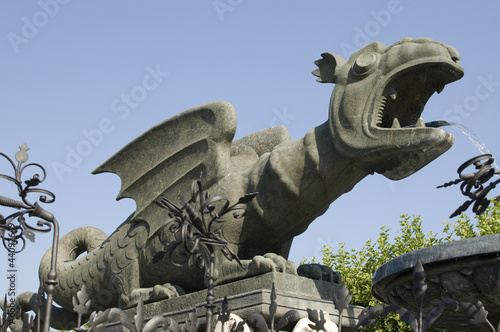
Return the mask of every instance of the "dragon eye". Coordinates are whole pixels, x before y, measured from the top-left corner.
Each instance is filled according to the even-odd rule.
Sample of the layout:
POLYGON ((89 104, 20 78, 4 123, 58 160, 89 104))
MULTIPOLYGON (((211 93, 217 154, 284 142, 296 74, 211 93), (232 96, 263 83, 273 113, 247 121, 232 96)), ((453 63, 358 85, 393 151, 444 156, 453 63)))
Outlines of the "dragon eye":
POLYGON ((359 56, 356 60, 353 66, 353 69, 356 74, 363 74, 369 71, 377 61, 377 57, 374 53, 370 52, 371 53, 365 53, 359 56))

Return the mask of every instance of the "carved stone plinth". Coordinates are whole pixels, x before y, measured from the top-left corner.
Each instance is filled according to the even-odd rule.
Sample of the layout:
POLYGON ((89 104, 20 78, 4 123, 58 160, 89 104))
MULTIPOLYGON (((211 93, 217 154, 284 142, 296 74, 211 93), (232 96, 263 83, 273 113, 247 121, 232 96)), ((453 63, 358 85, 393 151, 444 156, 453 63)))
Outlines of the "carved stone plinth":
MULTIPOLYGON (((376 272, 373 279, 372 290, 374 297, 383 302, 399 305, 416 313, 416 302, 412 293, 412 274, 415 263, 420 260, 425 270, 427 289, 424 300, 424 313, 439 301, 450 298, 458 301, 476 304, 477 301, 481 301, 488 313, 487 319, 496 327, 500 320, 500 290, 492 284, 496 279, 493 271, 500 252, 500 234, 495 234, 451 242, 420 249, 398 257, 381 266, 376 272)), ((491 331, 490 327, 472 325, 469 321, 471 317, 461 312, 454 312, 446 308, 442 315, 431 327, 438 328, 443 328, 455 331, 491 331)))
MULTIPOLYGON (((328 312, 332 321, 338 324, 338 313, 335 309, 332 300, 332 295, 340 288, 339 284, 315 280, 283 273, 269 273, 259 276, 234 282, 226 285, 215 287, 216 307, 216 313, 225 295, 228 298, 231 312, 243 318, 247 318, 251 313, 260 313, 269 321, 269 309, 272 284, 274 283, 277 293, 277 306, 276 323, 288 310, 297 310, 301 317, 307 317, 307 308, 328 312)), ((205 303, 206 291, 205 290, 145 305, 145 317, 150 318, 160 314, 175 320, 180 324, 184 324, 187 315, 195 308, 201 328, 205 322, 205 303)), ((356 306, 351 306, 348 310, 344 311, 342 325, 347 328, 352 326, 357 322, 356 318, 363 308, 356 306)), ((106 332, 122 331, 119 323, 112 323, 107 326, 106 332)), ((135 308, 126 311, 132 318, 136 312, 135 308)))

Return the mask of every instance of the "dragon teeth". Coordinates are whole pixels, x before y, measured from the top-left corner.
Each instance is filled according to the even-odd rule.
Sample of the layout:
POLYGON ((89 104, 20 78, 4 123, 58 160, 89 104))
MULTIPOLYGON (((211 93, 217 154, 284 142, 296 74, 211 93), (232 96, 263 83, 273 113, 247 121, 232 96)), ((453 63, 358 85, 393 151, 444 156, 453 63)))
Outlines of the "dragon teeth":
POLYGON ((381 110, 379 110, 377 114, 377 119, 376 123, 378 126, 382 125, 383 119, 383 111, 381 110))
POLYGON ((444 84, 439 84, 441 85, 436 86, 436 92, 439 94, 442 92, 445 86, 444 84))
POLYGON ((386 103, 387 99, 386 96, 382 96, 381 101, 378 112, 377 113, 376 124, 377 126, 381 126, 383 121, 383 113, 386 103))
POLYGON ((394 118, 393 123, 391 128, 396 129, 401 128, 401 126, 399 120, 396 118, 394 118))
POLYGON ((419 128, 425 128, 426 126, 424 121, 422 117, 421 117, 417 120, 416 127, 419 128))
POLYGON ((388 91, 388 93, 389 97, 393 100, 396 100, 397 96, 397 92, 392 86, 388 91))

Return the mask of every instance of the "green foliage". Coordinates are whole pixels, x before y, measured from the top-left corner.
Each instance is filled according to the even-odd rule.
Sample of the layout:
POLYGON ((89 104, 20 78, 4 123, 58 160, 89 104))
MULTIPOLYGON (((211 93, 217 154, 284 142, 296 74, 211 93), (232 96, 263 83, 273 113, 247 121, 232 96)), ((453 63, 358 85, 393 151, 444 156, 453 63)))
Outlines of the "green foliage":
POLYGON ((500 233, 500 211, 500 202, 492 202, 485 212, 479 216, 474 217, 478 223, 473 224, 470 219, 466 214, 462 213, 459 220, 452 224, 447 221, 444 225, 444 233, 447 234, 446 240, 451 240, 455 237, 460 239, 500 233))
MULTIPOLYGON (((453 223, 445 222, 443 230, 444 237, 440 237, 435 233, 425 233, 420 216, 411 217, 405 214, 400 217, 400 228, 394 240, 390 241, 389 228, 382 226, 377 241, 368 240, 362 249, 348 249, 344 243, 340 243, 336 251, 326 244, 323 248, 322 264, 329 266, 334 270, 340 272, 342 279, 353 296, 351 303, 362 306, 381 304, 370 295, 372 277, 377 268, 386 262, 398 256, 421 248, 455 240, 491 234, 500 233, 500 203, 491 204, 483 214, 475 218, 475 224, 467 215, 462 214, 458 220, 453 223)), ((377 324, 364 331, 412 331, 410 327, 398 319, 397 314, 379 320, 377 324)))

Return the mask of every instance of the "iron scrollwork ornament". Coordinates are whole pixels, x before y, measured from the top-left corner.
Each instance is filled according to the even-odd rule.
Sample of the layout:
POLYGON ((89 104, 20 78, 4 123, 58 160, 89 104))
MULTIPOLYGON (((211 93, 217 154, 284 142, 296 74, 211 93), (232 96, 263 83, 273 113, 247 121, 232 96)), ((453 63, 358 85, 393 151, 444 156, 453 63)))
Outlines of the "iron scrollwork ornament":
MULTIPOLYGON (((25 143, 18 147, 21 149, 15 155, 16 163, 5 154, 0 152, 0 156, 4 158, 13 169, 14 176, 4 174, 0 174, 0 179, 4 179, 14 184, 18 192, 19 200, 10 198, 0 195, 0 206, 12 208, 16 209, 17 211, 4 217, 0 213, 0 235, 3 244, 10 254, 14 254, 20 252, 25 248, 26 242, 26 238, 33 242, 35 239, 35 232, 47 233, 53 231, 53 238, 51 258, 51 266, 44 286, 44 290, 47 296, 45 300, 45 314, 43 331, 49 331, 53 295, 55 291, 56 280, 57 276, 56 268, 58 240, 59 236, 59 228, 58 223, 53 214, 40 207, 40 203, 48 204, 54 202, 55 196, 52 192, 38 187, 46 178, 46 171, 42 166, 36 163, 26 163, 29 157, 27 153, 29 149, 25 143), (31 178, 24 180, 24 173, 28 170, 36 169, 35 173, 31 178), (28 224, 26 216, 38 218, 36 225, 28 224), (40 195, 33 204, 30 199, 35 193, 40 195)), ((40 321, 38 320, 36 325, 40 327, 40 321)), ((37 319, 41 319, 38 314, 37 319)))
POLYGON ((223 196, 209 197, 208 193, 203 190, 203 185, 201 178, 192 182, 191 197, 187 202, 182 194, 178 195, 182 206, 177 205, 167 198, 162 198, 158 204, 169 211, 168 214, 169 218, 159 229, 160 234, 166 227, 178 239, 164 243, 167 250, 157 253, 153 259, 153 263, 160 261, 168 252, 171 263, 177 266, 182 266, 187 263, 190 266, 195 265, 202 269, 207 263, 204 258, 203 251, 213 252, 217 246, 227 259, 239 261, 238 257, 229 249, 228 244, 214 229, 215 225, 225 222, 221 218, 232 211, 234 218, 240 218, 244 216, 246 212, 244 205, 251 201, 258 193, 253 193, 247 194, 239 199, 236 203, 230 206, 229 200, 223 196), (178 253, 185 257, 182 261, 176 262, 173 255, 180 249, 178 253), (218 202, 221 206, 217 210, 218 202))
POLYGON ((211 327, 214 307, 214 298, 215 252, 218 247, 228 261, 236 260, 241 266, 239 258, 229 247, 227 241, 218 234, 216 225, 226 222, 220 218, 231 212, 234 218, 242 218, 246 212, 246 206, 258 193, 249 193, 240 198, 235 204, 231 205, 227 197, 221 196, 210 197, 207 191, 203 190, 202 176, 198 179, 192 182, 191 197, 187 202, 181 193, 179 197, 181 207, 166 198, 162 198, 158 204, 163 208, 167 209, 169 218, 160 228, 158 232, 162 234, 164 229, 168 229, 169 233, 174 236, 174 240, 164 240, 160 234, 160 238, 167 250, 158 252, 153 258, 153 263, 160 262, 167 253, 172 264, 181 266, 187 263, 189 266, 208 267, 207 301, 206 306, 206 331, 212 331, 211 327), (175 256, 181 257, 181 261, 175 262, 175 256))
POLYGON ((0 152, 0 155, 8 161, 14 170, 14 176, 0 174, 0 178, 6 179, 14 184, 17 188, 20 201, 5 197, 0 195, 0 205, 19 210, 5 217, 0 214, 0 234, 4 246, 9 252, 13 250, 12 244, 21 243, 21 249, 14 248, 16 254, 25 248, 26 242, 25 238, 29 239, 33 243, 35 239, 35 232, 41 232, 45 233, 51 231, 54 218, 52 214, 41 207, 38 202, 32 203, 28 200, 29 195, 35 193, 41 194, 37 200, 42 203, 52 203, 55 199, 55 195, 51 192, 37 186, 46 179, 46 171, 41 165, 34 163, 24 164, 28 161, 27 146, 25 142, 15 155, 17 165, 6 155, 0 152), (37 168, 39 173, 35 173, 32 177, 23 182, 23 173, 29 168, 37 168), (37 217, 42 219, 37 222, 36 226, 30 225, 26 220, 25 216, 26 214, 30 217, 37 217))
MULTIPOLYGON (((472 210, 476 215, 482 214, 490 204, 490 202, 486 196, 500 182, 500 178, 492 182, 485 186, 485 183, 489 181, 495 174, 500 174, 500 170, 497 170, 493 167, 494 161, 491 154, 482 154, 467 161, 458 168, 459 179, 454 180, 437 187, 438 188, 442 188, 447 187, 461 183, 460 187, 461 193, 471 199, 461 205, 450 217, 451 218, 458 216, 463 212, 465 212, 474 203, 472 210), (463 173, 471 167, 474 167, 476 171, 472 173, 463 173)), ((494 197, 497 201, 500 196, 494 197)))

